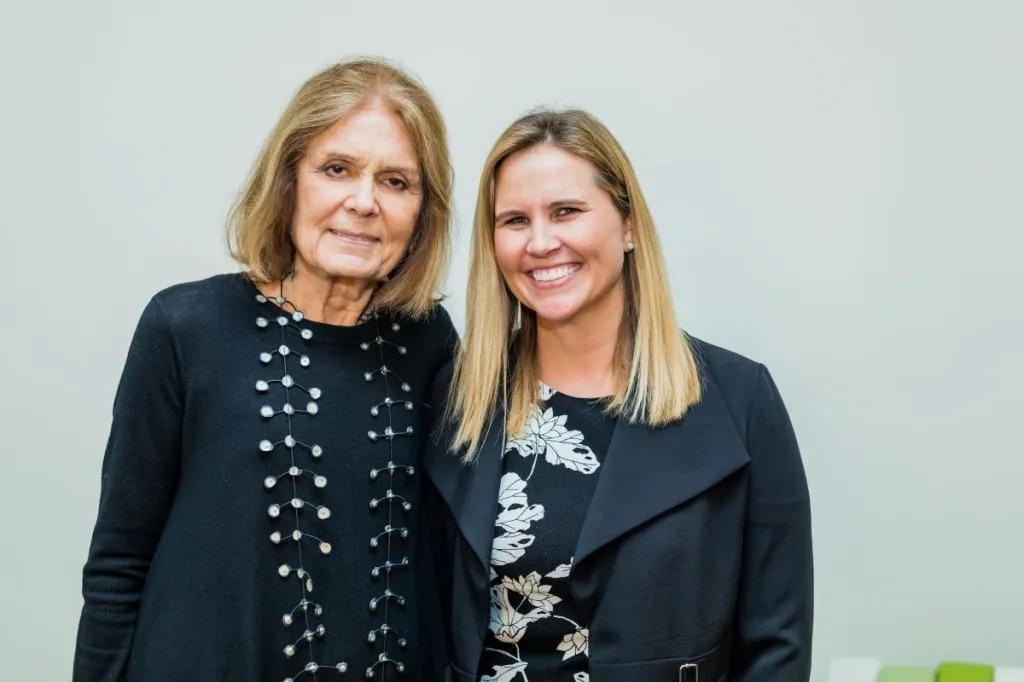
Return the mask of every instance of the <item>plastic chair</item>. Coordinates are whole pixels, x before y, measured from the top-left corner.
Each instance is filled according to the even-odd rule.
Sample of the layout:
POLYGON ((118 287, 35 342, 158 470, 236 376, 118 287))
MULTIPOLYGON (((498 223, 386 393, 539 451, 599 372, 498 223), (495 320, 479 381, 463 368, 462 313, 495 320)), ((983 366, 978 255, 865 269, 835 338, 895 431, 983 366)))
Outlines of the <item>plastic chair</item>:
POLYGON ((948 662, 939 664, 937 682, 994 682, 994 673, 995 669, 991 666, 986 665, 948 662))

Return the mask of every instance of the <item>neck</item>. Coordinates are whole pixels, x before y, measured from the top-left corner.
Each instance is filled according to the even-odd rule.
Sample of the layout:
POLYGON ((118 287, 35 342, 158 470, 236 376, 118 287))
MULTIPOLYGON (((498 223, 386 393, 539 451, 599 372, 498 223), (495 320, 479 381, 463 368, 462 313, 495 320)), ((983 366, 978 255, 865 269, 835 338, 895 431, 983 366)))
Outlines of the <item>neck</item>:
MULTIPOLYGON (((283 281, 284 294, 310 321, 342 326, 353 326, 357 324, 373 293, 377 287, 377 283, 369 280, 326 276, 311 272, 296 264, 295 272, 283 281)), ((281 283, 274 282, 258 285, 262 292, 269 297, 275 297, 280 293, 281 283)))
POLYGON ((601 301, 567 321, 554 321, 537 318, 536 361, 539 378, 546 384, 566 394, 579 397, 604 397, 615 393, 615 354, 620 326, 624 310, 624 291, 621 283, 601 301))

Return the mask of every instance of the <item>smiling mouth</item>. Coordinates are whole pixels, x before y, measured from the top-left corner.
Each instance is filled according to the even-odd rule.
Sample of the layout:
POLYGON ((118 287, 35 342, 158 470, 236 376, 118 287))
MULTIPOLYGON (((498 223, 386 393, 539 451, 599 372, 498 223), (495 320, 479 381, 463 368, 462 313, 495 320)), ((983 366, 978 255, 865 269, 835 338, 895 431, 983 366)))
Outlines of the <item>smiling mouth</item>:
POLYGON ((378 243, 379 239, 371 236, 342 230, 332 229, 327 230, 333 235, 349 243, 361 245, 372 245, 378 243))
POLYGON ((540 268, 529 271, 528 274, 536 283, 550 285, 560 283, 569 279, 582 266, 578 263, 573 263, 547 268, 540 268))

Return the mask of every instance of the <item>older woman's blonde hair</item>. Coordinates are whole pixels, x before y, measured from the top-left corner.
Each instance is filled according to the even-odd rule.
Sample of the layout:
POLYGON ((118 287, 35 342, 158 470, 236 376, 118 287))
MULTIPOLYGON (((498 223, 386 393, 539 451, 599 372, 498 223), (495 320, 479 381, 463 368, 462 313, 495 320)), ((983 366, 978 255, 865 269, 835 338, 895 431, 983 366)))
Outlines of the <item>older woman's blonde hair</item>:
POLYGON ((421 318, 434 307, 450 249, 452 175, 444 123, 438 108, 422 84, 399 67, 379 58, 355 58, 330 66, 305 82, 283 113, 261 151, 248 181, 230 212, 228 228, 229 251, 256 282, 279 281, 291 272, 296 254, 289 234, 296 201, 296 172, 311 140, 348 114, 371 102, 382 102, 402 121, 417 155, 422 177, 422 204, 408 253, 371 298, 370 309, 388 309, 421 318))
POLYGON ((520 435, 539 398, 539 383, 535 364, 536 318, 533 312, 520 306, 501 277, 494 253, 495 182, 503 162, 512 155, 539 145, 553 145, 593 164, 596 184, 608 193, 622 216, 630 221, 635 249, 626 257, 623 274, 626 306, 619 329, 615 358, 615 391, 607 406, 608 413, 658 428, 681 418, 702 396, 697 364, 686 337, 677 326, 663 257, 653 220, 627 155, 603 124, 586 111, 537 110, 515 121, 498 138, 485 162, 481 176, 472 237, 465 337, 456 361, 449 412, 455 427, 452 450, 464 449, 464 460, 474 459, 490 422, 504 409, 506 435, 520 435))

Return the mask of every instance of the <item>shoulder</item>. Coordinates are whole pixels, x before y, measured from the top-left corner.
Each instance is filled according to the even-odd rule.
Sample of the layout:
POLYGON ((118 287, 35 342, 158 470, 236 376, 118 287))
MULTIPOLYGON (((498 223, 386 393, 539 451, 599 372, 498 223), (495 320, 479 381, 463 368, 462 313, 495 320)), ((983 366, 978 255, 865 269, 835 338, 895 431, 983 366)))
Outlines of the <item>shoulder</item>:
POLYGON ((444 305, 439 300, 434 306, 424 317, 416 322, 426 330, 445 335, 455 330, 450 315, 444 305))
POLYGON ((752 503, 757 515, 776 514, 785 506, 806 514, 808 496, 806 479, 799 446, 790 416, 774 379, 766 366, 734 352, 691 338, 697 351, 703 356, 702 374, 705 378, 706 394, 717 391, 728 408, 735 426, 743 441, 751 461, 752 503))
POLYGON ((229 273, 217 275, 200 280, 176 284, 159 291, 152 298, 145 314, 161 314, 171 330, 189 326, 198 321, 216 319, 210 316, 244 299, 247 294, 256 295, 256 289, 243 273, 229 273))
POLYGON ((739 353, 710 343, 701 339, 688 335, 687 337, 695 356, 703 383, 713 382, 723 393, 753 395, 762 372, 766 370, 764 365, 739 353))
POLYGON ((180 373, 189 340, 202 336, 195 330, 209 331, 216 317, 208 313, 213 308, 222 313, 230 300, 244 300, 245 287, 253 287, 241 274, 225 274, 191 282, 181 283, 165 288, 152 296, 140 315, 130 344, 126 369, 151 374, 165 370, 180 373))
POLYGON ((712 391, 720 395, 732 417, 734 424, 746 440, 752 422, 765 411, 784 410, 781 398, 769 371, 764 364, 736 352, 710 343, 695 337, 687 336, 697 361, 705 393, 712 391))
POLYGON ((428 351, 432 354, 440 354, 446 356, 452 356, 458 344, 458 334, 445 307, 439 302, 424 316, 415 320, 411 319, 401 320, 401 324, 406 327, 414 338, 418 347, 428 351))

